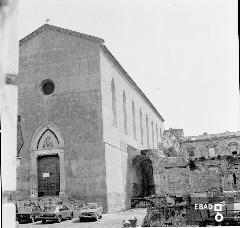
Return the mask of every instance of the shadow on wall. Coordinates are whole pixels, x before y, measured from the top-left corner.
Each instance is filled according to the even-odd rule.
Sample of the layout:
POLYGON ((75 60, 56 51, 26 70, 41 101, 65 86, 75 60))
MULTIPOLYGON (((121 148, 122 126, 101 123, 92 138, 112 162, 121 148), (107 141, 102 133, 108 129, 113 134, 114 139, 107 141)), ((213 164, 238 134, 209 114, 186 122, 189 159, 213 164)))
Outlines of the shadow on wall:
POLYGON ((144 154, 140 151, 135 148, 128 146, 127 164, 126 168, 124 172, 124 177, 126 181, 125 183, 124 204, 123 208, 127 209, 131 208, 131 202, 132 198, 140 198, 150 196, 155 194, 155 189, 153 173, 153 167, 151 159, 144 154))
POLYGON ((146 197, 155 194, 155 188, 153 176, 153 169, 152 162, 148 156, 144 155, 138 155, 136 156, 135 156, 132 162, 132 173, 130 174, 132 178, 131 177, 132 183, 131 182, 132 190, 132 197, 136 198, 137 197, 146 197))

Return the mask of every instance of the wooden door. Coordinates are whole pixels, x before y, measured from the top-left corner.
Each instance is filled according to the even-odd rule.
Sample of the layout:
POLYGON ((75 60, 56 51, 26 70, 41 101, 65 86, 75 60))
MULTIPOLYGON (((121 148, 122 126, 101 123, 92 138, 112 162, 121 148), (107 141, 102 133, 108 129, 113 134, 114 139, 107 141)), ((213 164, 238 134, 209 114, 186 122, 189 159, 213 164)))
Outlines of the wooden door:
POLYGON ((38 157, 38 196, 55 196, 59 195, 60 189, 60 174, 59 159, 58 155, 51 155, 47 156, 42 156, 38 157))

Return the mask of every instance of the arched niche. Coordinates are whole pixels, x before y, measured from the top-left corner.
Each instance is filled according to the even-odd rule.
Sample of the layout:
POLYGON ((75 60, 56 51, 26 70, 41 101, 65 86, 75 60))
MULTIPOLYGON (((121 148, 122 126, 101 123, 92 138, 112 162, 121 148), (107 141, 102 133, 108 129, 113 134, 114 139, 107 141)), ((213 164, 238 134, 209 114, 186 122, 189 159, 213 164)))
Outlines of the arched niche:
POLYGON ((134 173, 132 174, 133 178, 132 182, 133 186, 132 193, 133 191, 133 197, 144 197, 149 196, 155 193, 155 188, 153 174, 153 167, 152 162, 150 158, 144 155, 137 155, 132 161, 132 165, 134 173))
POLYGON ((235 155, 239 154, 239 146, 237 142, 231 142, 227 145, 229 146, 227 147, 231 155, 235 155))
POLYGON ((64 143, 63 138, 58 127, 55 124, 51 123, 46 123, 37 129, 32 139, 30 150, 32 151, 36 150, 40 150, 45 149, 45 150, 54 149, 59 149, 64 147, 64 143))

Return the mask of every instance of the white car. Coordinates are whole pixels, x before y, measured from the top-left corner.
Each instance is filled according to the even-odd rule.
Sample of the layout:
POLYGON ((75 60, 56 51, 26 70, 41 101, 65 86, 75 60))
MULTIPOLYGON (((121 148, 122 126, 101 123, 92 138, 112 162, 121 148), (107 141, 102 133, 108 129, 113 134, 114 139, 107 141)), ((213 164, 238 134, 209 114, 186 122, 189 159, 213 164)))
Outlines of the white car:
POLYGON ((80 222, 83 218, 93 218, 97 221, 100 218, 102 218, 103 208, 102 206, 97 203, 88 203, 85 205, 80 209, 79 218, 80 222))

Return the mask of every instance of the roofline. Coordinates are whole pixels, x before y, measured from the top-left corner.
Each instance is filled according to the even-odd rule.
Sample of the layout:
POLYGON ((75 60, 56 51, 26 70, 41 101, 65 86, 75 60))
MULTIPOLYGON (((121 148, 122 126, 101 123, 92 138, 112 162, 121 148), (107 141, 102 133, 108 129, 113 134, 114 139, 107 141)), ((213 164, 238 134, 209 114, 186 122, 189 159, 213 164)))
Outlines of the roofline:
POLYGON ((180 139, 180 143, 190 142, 205 141, 211 141, 219 139, 224 139, 233 138, 240 137, 240 135, 228 135, 224 136, 215 136, 214 138, 214 136, 210 138, 200 139, 195 139, 191 140, 191 138, 183 140, 180 139))
POLYGON ((110 59, 115 65, 123 74, 126 78, 131 84, 139 93, 150 106, 158 117, 164 122, 164 120, 160 113, 157 110, 151 102, 139 87, 129 75, 121 65, 118 61, 108 49, 104 44, 101 44, 100 46, 103 51, 110 59))
POLYGON ((51 30, 80 38, 81 38, 93 41, 99 44, 100 47, 103 51, 123 74, 126 78, 131 84, 139 93, 150 106, 158 117, 164 122, 164 120, 160 113, 157 110, 143 92, 129 75, 117 60, 103 43, 105 41, 101 38, 81 33, 67 29, 55 26, 49 24, 45 24, 40 27, 28 35, 23 38, 19 41, 19 46, 20 46, 27 42, 31 39, 38 35, 40 33, 46 30, 51 30))
POLYGON ((104 40, 101 38, 93 36, 87 34, 81 33, 67 29, 55 26, 49 24, 45 24, 43 25, 37 29, 20 40, 19 43, 20 47, 22 45, 39 34, 40 33, 46 30, 50 30, 63 33, 69 35, 75 36, 76 37, 85 39, 93 41, 99 43, 104 43, 104 40))

